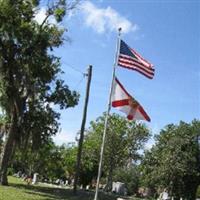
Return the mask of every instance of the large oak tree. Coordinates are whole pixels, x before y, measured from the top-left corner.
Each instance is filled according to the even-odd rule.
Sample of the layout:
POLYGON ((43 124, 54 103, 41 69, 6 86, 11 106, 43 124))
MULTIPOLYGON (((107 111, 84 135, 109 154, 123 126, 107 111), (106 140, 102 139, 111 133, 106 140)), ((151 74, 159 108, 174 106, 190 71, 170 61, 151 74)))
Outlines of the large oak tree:
POLYGON ((66 4, 65 0, 52 1, 51 5, 47 8, 46 17, 42 23, 38 24, 34 17, 40 8, 38 0, 0 0, 0 106, 6 120, 6 130, 4 131, 6 138, 3 145, 0 161, 0 184, 7 185, 7 170, 11 156, 14 151, 16 145, 21 141, 25 141, 31 138, 31 142, 44 140, 51 134, 55 134, 58 128, 58 124, 59 114, 54 111, 51 106, 52 103, 60 105, 61 109, 75 106, 78 101, 78 95, 75 91, 71 91, 65 83, 57 76, 61 73, 60 64, 60 59, 52 54, 53 49, 59 47, 64 42, 64 29, 55 24, 50 24, 47 18, 53 17, 60 22, 68 9, 72 9, 75 4, 66 4))

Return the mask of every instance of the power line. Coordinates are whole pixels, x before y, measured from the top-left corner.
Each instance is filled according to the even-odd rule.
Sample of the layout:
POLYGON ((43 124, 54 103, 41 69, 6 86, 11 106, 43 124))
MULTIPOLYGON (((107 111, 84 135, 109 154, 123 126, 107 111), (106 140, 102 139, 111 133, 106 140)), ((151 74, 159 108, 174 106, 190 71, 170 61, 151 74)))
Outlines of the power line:
POLYGON ((84 75, 85 73, 74 67, 65 62, 62 62, 64 65, 68 67, 81 74, 84 75))
POLYGON ((87 73, 83 72, 80 70, 72 66, 65 62, 62 62, 62 64, 63 64, 69 68, 70 68, 82 75, 81 78, 74 87, 75 90, 78 90, 79 85, 83 82, 83 80, 87 75, 87 73))
POLYGON ((77 90, 79 85, 80 85, 85 77, 84 74, 83 76, 80 80, 75 86, 74 89, 77 90))

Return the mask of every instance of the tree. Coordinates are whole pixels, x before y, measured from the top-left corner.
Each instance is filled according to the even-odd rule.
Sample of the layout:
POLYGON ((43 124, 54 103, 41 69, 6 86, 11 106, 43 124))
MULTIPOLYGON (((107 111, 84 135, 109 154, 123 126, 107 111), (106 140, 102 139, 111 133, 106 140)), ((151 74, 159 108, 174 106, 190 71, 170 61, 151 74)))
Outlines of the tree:
POLYGON ((56 146, 53 142, 52 139, 50 139, 47 141, 36 150, 33 150, 29 144, 25 151, 20 150, 22 149, 17 148, 15 152, 15 160, 14 158, 11 164, 11 165, 15 173, 19 171, 21 171, 27 175, 31 175, 36 172, 42 177, 47 178, 53 180, 63 177, 65 177, 65 167, 64 162, 63 147, 56 146))
POLYGON ((64 157, 64 164, 65 170, 67 174, 67 175, 69 178, 73 178, 75 174, 76 159, 77 155, 77 146, 69 144, 65 147, 65 151, 63 155, 64 157))
MULTIPOLYGON (((104 155, 104 161, 103 172, 104 176, 106 175, 107 179, 106 190, 112 190, 112 182, 113 172, 116 168, 121 167, 129 167, 132 165, 133 161, 137 161, 140 157, 138 151, 142 148, 144 143, 148 140, 149 136, 150 136, 149 131, 144 124, 136 124, 135 122, 126 120, 125 118, 120 116, 116 114, 112 114, 109 118, 109 122, 106 139, 104 155)), ((89 169, 91 175, 93 170, 93 178, 97 173, 99 157, 100 148, 102 140, 101 141, 104 127, 105 115, 104 115, 91 122, 89 130, 87 132, 86 138, 84 143, 83 158, 84 163, 81 165, 87 169, 87 170, 82 169, 88 172, 89 169)))
POLYGON ((49 134, 55 134, 58 127, 58 122, 59 114, 54 111, 50 106, 52 103, 60 105, 61 109, 75 106, 78 102, 78 95, 75 91, 71 91, 58 76, 61 71, 60 66, 60 59, 52 54, 51 51, 62 44, 64 40, 63 35, 64 29, 55 24, 50 24, 47 19, 51 16, 55 16, 56 20, 60 22, 68 9, 74 6, 68 6, 64 0, 54 1, 51 7, 48 8, 46 16, 42 24, 39 24, 33 19, 38 9, 39 0, 0 0, 0 106, 3 110, 7 119, 6 139, 2 151, 0 161, 0 184, 7 185, 7 169, 12 153, 19 139, 24 139, 31 134, 33 138, 37 138, 36 133, 39 138, 45 138, 49 134), (45 119, 44 125, 42 126, 43 130, 38 127, 38 123, 42 125, 41 119, 45 119))
POLYGON ((160 134, 156 138, 156 143, 150 151, 146 153, 142 165, 142 170, 145 183, 146 182, 147 186, 162 187, 162 188, 167 187, 175 199, 185 198, 189 200, 194 200, 198 185, 200 184, 200 165, 199 152, 200 154, 198 139, 200 135, 200 121, 195 120, 190 124, 182 122, 178 125, 171 124, 167 125, 165 129, 161 130, 160 134))

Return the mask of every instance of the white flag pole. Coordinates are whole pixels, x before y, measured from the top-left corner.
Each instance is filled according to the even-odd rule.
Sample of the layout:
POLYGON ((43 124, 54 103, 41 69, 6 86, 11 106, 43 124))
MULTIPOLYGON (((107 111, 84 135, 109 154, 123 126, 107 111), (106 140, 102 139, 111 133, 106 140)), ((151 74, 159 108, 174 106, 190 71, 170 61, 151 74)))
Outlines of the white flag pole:
POLYGON ((113 68, 112 77, 112 81, 110 89, 109 99, 108 103, 108 107, 105 120, 103 136, 102 141, 101 149, 100 154, 100 158, 98 171, 98 175, 97 179, 95 195, 94 200, 98 200, 99 185, 102 171, 102 166, 103 156, 105 143, 106 131, 107 133, 108 118, 110 113, 111 105, 111 98, 112 94, 113 86, 115 75, 115 70, 117 66, 119 51, 120 46, 120 42, 121 28, 119 28, 118 31, 118 37, 117 42, 116 53, 113 68))

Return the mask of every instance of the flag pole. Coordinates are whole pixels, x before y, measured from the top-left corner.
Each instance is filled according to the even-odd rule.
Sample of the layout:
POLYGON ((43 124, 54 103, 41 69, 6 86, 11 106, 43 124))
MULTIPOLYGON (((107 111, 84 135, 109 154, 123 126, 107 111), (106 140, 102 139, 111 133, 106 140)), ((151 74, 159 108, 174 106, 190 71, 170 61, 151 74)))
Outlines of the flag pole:
POLYGON ((94 200, 98 200, 99 185, 102 171, 102 165, 104 149, 105 145, 105 141, 107 129, 108 121, 109 116, 111 107, 111 100, 113 85, 115 76, 115 72, 117 65, 118 56, 119 52, 120 41, 120 37, 122 28, 119 28, 118 31, 118 36, 117 40, 116 53, 113 68, 112 76, 112 80, 110 88, 110 92, 109 96, 108 107, 107 111, 104 125, 104 129, 101 148, 100 154, 100 158, 98 171, 98 175, 97 179, 95 195, 94 200))

